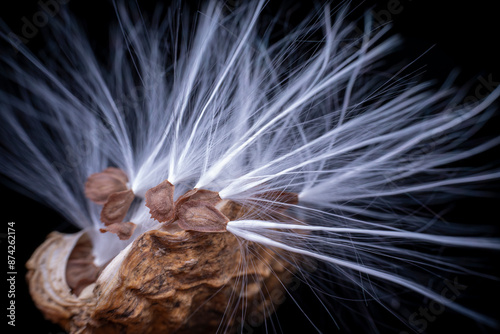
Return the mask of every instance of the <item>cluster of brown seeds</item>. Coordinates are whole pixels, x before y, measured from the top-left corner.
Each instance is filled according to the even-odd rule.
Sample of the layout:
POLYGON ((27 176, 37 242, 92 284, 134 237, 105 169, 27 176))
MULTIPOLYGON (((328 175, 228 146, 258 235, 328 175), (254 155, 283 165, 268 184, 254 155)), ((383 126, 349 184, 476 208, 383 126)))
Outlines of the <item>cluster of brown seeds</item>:
MULTIPOLYGON (((146 205, 150 210, 151 217, 160 222, 166 227, 175 223, 180 228, 188 231, 207 232, 226 232, 226 224, 230 221, 231 215, 227 213, 229 202, 221 199, 218 192, 197 188, 187 191, 174 202, 174 194, 175 186, 167 180, 148 190, 145 195, 146 205)), ((132 222, 123 222, 135 196, 133 191, 127 187, 128 178, 121 169, 110 167, 99 173, 93 174, 88 178, 85 187, 85 195, 97 204, 102 204, 101 221, 107 226, 99 231, 104 232, 116 233, 121 240, 128 240, 137 226, 132 222)), ((268 191, 261 194, 259 199, 270 203, 267 209, 275 214, 285 210, 288 204, 296 204, 298 200, 297 194, 288 192, 268 191)))
POLYGON ((124 171, 118 168, 110 167, 101 172, 90 175, 85 185, 85 196, 97 204, 103 205, 100 218, 107 228, 100 229, 101 233, 110 232, 118 235, 121 240, 128 240, 136 228, 136 224, 132 222, 124 222, 127 213, 135 197, 133 191, 127 187, 128 178, 124 171))
POLYGON ((150 209, 151 217, 163 223, 167 226, 176 222, 181 229, 202 232, 225 232, 227 223, 230 221, 217 207, 223 201, 217 192, 201 189, 193 189, 188 191, 173 202, 174 187, 167 179, 157 186, 146 191, 146 206, 150 209))

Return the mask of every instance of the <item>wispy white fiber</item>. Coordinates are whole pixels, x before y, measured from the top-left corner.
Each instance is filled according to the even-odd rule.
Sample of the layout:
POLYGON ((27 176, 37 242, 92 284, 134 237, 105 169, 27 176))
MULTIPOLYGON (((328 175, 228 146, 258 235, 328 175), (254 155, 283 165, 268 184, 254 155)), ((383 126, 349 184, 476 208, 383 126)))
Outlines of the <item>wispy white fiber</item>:
MULTIPOLYGON (((461 104, 465 93, 451 87, 450 81, 438 88, 388 66, 383 59, 400 44, 398 37, 390 37, 390 26, 376 27, 368 14, 364 19, 364 34, 357 37, 355 24, 349 22, 348 9, 325 6, 279 39, 272 32, 279 22, 267 21, 260 15, 267 1, 250 1, 228 14, 217 1, 209 1, 199 12, 182 10, 175 6, 146 20, 136 19, 136 5, 115 4, 118 24, 111 31, 110 63, 102 64, 95 55, 83 29, 64 11, 50 23, 46 52, 43 59, 22 46, 17 57, 1 55, 3 75, 16 89, 0 92, 2 142, 0 171, 23 192, 50 205, 75 225, 90 232, 98 265, 108 262, 144 231, 158 228, 158 223, 151 219, 143 198, 146 191, 167 179, 176 187, 176 197, 193 188, 203 188, 219 192, 221 198, 259 207, 263 220, 244 219, 228 223, 228 231, 241 239, 242 254, 247 241, 322 261, 331 276, 355 287, 386 307, 384 296, 394 285, 410 290, 491 327, 499 327, 498 321, 441 296, 426 284, 431 277, 453 273, 473 274, 486 280, 496 279, 474 266, 439 254, 441 248, 499 251, 500 241, 487 235, 488 229, 445 223, 437 215, 425 209, 428 204, 450 203, 457 193, 471 193, 480 184, 500 178, 500 171, 490 166, 482 168, 461 168, 461 162, 498 146, 500 137, 479 142, 470 140, 495 111, 500 87, 476 104, 461 104), (130 187, 138 197, 127 217, 139 226, 130 241, 121 241, 110 233, 101 234, 100 207, 84 197, 84 184, 88 176, 112 165, 127 172, 130 187), (283 222, 274 218, 276 200, 262 195, 271 192, 296 192, 299 204, 284 204, 283 222)), ((4 27, 0 36, 9 40, 4 27)), ((481 222, 485 227, 496 222, 481 222)))

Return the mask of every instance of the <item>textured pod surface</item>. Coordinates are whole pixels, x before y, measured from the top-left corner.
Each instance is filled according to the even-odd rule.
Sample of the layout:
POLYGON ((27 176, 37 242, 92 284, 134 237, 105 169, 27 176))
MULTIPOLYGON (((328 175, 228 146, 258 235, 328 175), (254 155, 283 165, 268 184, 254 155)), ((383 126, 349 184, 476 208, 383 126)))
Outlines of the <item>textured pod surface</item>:
POLYGON ((39 246, 26 265, 28 270, 27 277, 31 295, 36 305, 44 314, 46 318, 68 329, 73 317, 91 305, 94 298, 85 293, 77 297, 72 291, 66 280, 66 265, 73 250, 84 235, 84 231, 74 234, 66 235, 56 232, 52 232, 43 244, 39 246))
POLYGON ((230 233, 204 233, 185 231, 174 225, 165 230, 153 230, 142 234, 104 269, 96 281, 84 288, 78 298, 66 281, 67 262, 80 239, 87 240, 84 234, 67 235, 52 233, 38 249, 28 263, 28 279, 31 293, 36 304, 48 319, 59 324, 72 333, 206 333, 215 332, 222 321, 228 330, 236 327, 238 320, 233 317, 223 320, 228 308, 239 314, 257 311, 268 314, 273 309, 272 302, 262 297, 262 290, 272 291, 276 289, 283 289, 281 283, 292 271, 286 270, 287 262, 271 250, 259 246, 251 247, 252 251, 242 256, 238 239, 230 233))

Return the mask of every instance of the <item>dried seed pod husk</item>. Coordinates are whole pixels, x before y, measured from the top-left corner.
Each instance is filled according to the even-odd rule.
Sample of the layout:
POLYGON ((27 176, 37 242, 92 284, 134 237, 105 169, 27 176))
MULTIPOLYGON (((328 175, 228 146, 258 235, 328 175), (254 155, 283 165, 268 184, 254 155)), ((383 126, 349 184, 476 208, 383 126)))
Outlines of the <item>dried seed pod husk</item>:
POLYGON ((74 234, 63 234, 56 232, 52 232, 41 246, 39 246, 27 263, 26 266, 28 270, 27 277, 30 293, 36 305, 43 313, 45 317, 53 322, 60 324, 64 329, 69 329, 73 317, 77 314, 87 309, 92 302, 92 298, 87 298, 86 294, 80 293, 80 297, 73 293, 66 279, 67 270, 66 269, 69 258, 81 238, 84 238, 85 232, 81 232, 74 234))
POLYGON ((87 234, 82 234, 75 245, 68 258, 66 265, 66 280, 74 295, 79 296, 85 287, 95 282, 101 270, 94 263, 94 257, 92 251, 92 244, 87 234))
MULTIPOLYGON (((222 326, 230 331, 237 328, 238 320, 224 313, 244 315, 257 312, 266 316, 274 309, 270 291, 275 290, 283 292, 283 283, 295 270, 279 251, 247 243, 243 248, 240 240, 230 233, 206 233, 183 230, 175 223, 158 230, 150 230, 140 235, 114 258, 105 268, 101 267, 96 281, 76 280, 89 286, 78 286, 79 296, 75 294, 75 287, 70 287, 67 268, 68 261, 79 242, 89 242, 85 232, 74 235, 51 234, 27 263, 30 291, 36 304, 47 318, 59 324, 71 333, 215 333, 222 322, 222 326)), ((239 204, 225 200, 217 204, 218 210, 226 217, 236 217, 246 210, 239 204)))

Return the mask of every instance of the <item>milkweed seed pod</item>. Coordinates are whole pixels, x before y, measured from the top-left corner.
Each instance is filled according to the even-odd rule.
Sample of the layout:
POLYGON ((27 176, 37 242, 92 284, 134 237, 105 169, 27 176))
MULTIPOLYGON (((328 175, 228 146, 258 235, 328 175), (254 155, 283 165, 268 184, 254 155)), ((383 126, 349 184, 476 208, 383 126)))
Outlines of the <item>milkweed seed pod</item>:
MULTIPOLYGON (((286 282, 295 270, 280 252, 250 244, 246 246, 247 252, 242 254, 240 242, 236 237, 225 230, 226 222, 243 217, 259 218, 259 211, 255 208, 243 206, 231 201, 222 201, 216 192, 199 189, 190 190, 173 203, 173 186, 167 180, 145 194, 152 212, 163 212, 165 226, 142 234, 113 260, 100 268, 96 267, 93 261, 91 237, 83 231, 69 236, 55 232, 40 246, 27 264, 30 291, 36 304, 47 318, 59 324, 72 333, 171 333, 203 333, 215 331, 223 324, 228 331, 238 325, 234 318, 223 319, 228 307, 237 314, 252 312, 266 313, 273 307, 271 298, 261 298, 261 291, 283 290, 282 282, 286 282)), ((284 206, 295 203, 296 194, 282 194, 284 206)), ((112 199, 112 194, 108 194, 108 202, 112 199)), ((98 191, 86 192, 94 194, 98 191)))
MULTIPOLYGON (((75 234, 51 233, 27 262, 27 279, 32 298, 45 317, 71 333, 248 333, 261 324, 267 332, 280 332, 281 319, 273 319, 285 295, 299 308, 301 319, 286 318, 286 323, 310 322, 313 329, 321 332, 310 316, 319 309, 329 323, 349 332, 348 320, 370 332, 424 331, 415 320, 421 310, 444 310, 492 330, 500 326, 492 310, 476 308, 450 292, 463 292, 462 276, 487 285, 499 278, 486 259, 500 249, 493 222, 467 226, 443 220, 438 211, 463 195, 482 195, 481 187, 500 179, 500 172, 493 158, 483 165, 466 168, 471 159, 499 148, 500 137, 477 136, 478 130, 495 116, 500 91, 498 87, 472 102, 467 102, 465 89, 453 88, 453 76, 440 85, 422 82, 407 68, 387 68, 387 58, 400 44, 399 38, 390 36, 388 23, 377 24, 369 13, 353 23, 349 7, 320 4, 299 23, 287 25, 288 9, 280 17, 266 16, 267 1, 243 1, 227 10, 229 3, 207 0, 200 8, 190 9, 181 1, 146 15, 135 1, 112 1, 117 23, 111 30, 109 49, 96 48, 62 4, 44 29, 46 45, 36 56, 0 22, 1 41, 18 52, 0 54, 0 76, 10 87, 0 91, 1 172, 20 190, 54 208, 81 231, 75 234), (378 312, 397 318, 398 325, 385 326, 378 312), (295 299, 295 280, 307 291, 295 299), (302 300, 311 297, 317 308, 302 307, 302 300), (100 58, 109 53, 109 63, 100 58)), ((486 297, 469 288, 472 301, 486 297)))

